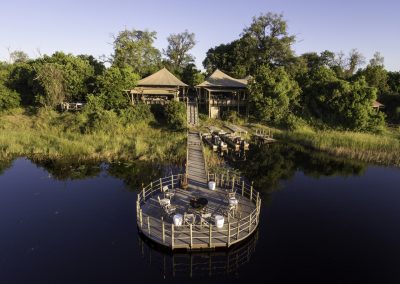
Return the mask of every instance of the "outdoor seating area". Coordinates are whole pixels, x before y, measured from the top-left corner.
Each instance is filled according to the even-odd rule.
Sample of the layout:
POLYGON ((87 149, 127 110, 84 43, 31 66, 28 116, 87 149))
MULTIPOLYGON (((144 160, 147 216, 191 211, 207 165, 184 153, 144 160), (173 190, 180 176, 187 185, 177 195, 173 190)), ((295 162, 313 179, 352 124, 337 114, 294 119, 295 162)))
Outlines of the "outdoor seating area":
POLYGON ((152 188, 145 189, 138 196, 138 226, 142 228, 142 232, 155 241, 173 248, 199 248, 225 246, 229 245, 244 238, 257 227, 260 202, 258 195, 250 186, 239 179, 230 183, 219 183, 211 180, 211 187, 191 186, 187 189, 181 189, 179 182, 181 178, 177 175, 152 183, 152 188))

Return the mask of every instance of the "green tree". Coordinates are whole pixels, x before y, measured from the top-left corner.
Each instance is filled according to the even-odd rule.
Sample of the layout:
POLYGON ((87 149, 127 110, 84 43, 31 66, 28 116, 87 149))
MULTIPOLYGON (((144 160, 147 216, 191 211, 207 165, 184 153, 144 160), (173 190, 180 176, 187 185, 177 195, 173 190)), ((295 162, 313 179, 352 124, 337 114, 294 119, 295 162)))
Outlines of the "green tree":
POLYGON ((181 80, 190 86, 195 86, 203 82, 205 78, 204 74, 203 74, 197 69, 195 65, 191 63, 186 66, 185 67, 180 75, 181 80))
POLYGON ((13 63, 22 63, 27 62, 29 61, 29 57, 26 53, 22 51, 17 50, 10 53, 10 61, 13 63))
POLYGON ((337 77, 334 71, 325 67, 321 67, 310 75, 309 81, 307 86, 303 91, 304 97, 304 103, 312 115, 327 124, 333 127, 361 131, 375 130, 380 128, 384 122, 383 114, 373 110, 372 103, 377 98, 376 93, 376 89, 369 86, 364 77, 359 77, 353 82, 348 82, 337 77))
POLYGON ((63 71, 62 66, 56 63, 44 63, 38 67, 36 80, 38 81, 42 91, 36 94, 36 101, 41 105, 45 107, 55 107, 59 104, 64 100, 66 95, 65 88, 64 72, 63 71))
POLYGON ((253 107, 254 115, 263 121, 280 123, 289 115, 298 104, 300 92, 301 91, 296 81, 295 81, 288 75, 283 67, 272 68, 267 65, 263 65, 257 69, 253 79, 249 85, 250 97, 250 101, 253 107))
POLYGON ((186 29, 184 32, 176 34, 171 34, 167 39, 168 43, 168 47, 163 52, 171 66, 173 70, 181 70, 185 68, 189 64, 194 62, 194 57, 189 52, 195 45, 195 33, 189 33, 186 29))
POLYGON ((98 76, 97 80, 98 90, 102 97, 104 101, 104 105, 106 109, 117 109, 124 108, 129 105, 129 98, 126 93, 126 90, 129 90, 135 87, 139 77, 133 70, 130 66, 119 68, 115 66, 111 66, 102 75, 98 76))
POLYGON ((0 84, 0 111, 8 110, 14 108, 18 107, 20 104, 20 98, 19 94, 15 91, 8 88, 1 83, 0 84))
POLYGON ((165 106, 164 113, 165 119, 168 125, 173 129, 177 130, 181 130, 186 128, 187 119, 186 112, 186 108, 184 103, 176 101, 171 101, 165 106))
POLYGON ((134 30, 124 30, 118 33, 113 42, 114 49, 114 53, 112 56, 112 64, 122 68, 128 66, 132 68, 134 73, 138 74, 143 77, 152 73, 160 67, 161 59, 161 55, 159 50, 153 46, 154 41, 156 38, 156 32, 144 31, 132 29, 134 30))

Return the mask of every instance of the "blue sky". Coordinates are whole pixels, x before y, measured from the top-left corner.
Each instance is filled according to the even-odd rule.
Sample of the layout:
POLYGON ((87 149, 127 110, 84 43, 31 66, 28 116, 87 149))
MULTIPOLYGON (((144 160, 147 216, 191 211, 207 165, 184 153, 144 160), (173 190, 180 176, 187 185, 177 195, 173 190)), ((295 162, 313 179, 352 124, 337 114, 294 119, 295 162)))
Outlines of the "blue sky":
POLYGON ((197 45, 191 52, 196 58, 196 64, 200 67, 208 49, 222 43, 226 43, 238 38, 244 27, 250 25, 252 17, 269 11, 283 14, 288 23, 290 33, 296 35, 297 41, 294 47, 296 54, 312 51, 320 52, 327 49, 335 52, 342 51, 347 53, 353 48, 357 48, 369 60, 375 51, 380 51, 385 58, 385 65, 388 70, 400 71, 400 1, 396 0, 330 0, 242 0, 238 1, 232 0, 149 0, 145 1, 101 0, 94 1, 64 0, 44 0, 40 1, 14 0, 1 2, 0 33, 0 60, 8 60, 8 49, 25 51, 32 57, 38 57, 38 49, 43 54, 50 54, 57 50, 75 54, 109 55, 112 51, 112 35, 125 28, 145 29, 154 30, 159 34, 155 45, 160 49, 165 48, 167 44, 166 38, 169 34, 181 32, 187 29, 196 34, 197 45))

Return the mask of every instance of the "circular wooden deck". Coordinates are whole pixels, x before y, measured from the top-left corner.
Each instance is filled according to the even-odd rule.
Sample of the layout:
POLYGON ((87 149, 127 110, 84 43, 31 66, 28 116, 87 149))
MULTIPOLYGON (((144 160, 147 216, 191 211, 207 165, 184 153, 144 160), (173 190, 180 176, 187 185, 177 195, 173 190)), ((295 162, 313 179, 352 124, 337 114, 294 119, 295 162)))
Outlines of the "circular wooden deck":
POLYGON ((233 178, 229 182, 217 181, 217 187, 215 191, 209 190, 203 183, 189 183, 188 189, 184 190, 180 186, 183 175, 174 175, 167 177, 161 178, 145 187, 138 195, 137 204, 137 225, 142 234, 157 243, 171 249, 185 249, 189 250, 228 247, 245 239, 252 234, 258 225, 261 202, 259 195, 253 188, 239 177, 233 178), (175 194, 171 199, 171 203, 176 209, 174 213, 167 214, 160 204, 158 198, 164 199, 164 187, 175 194), (178 213, 183 215, 187 213, 195 215, 195 222, 175 226, 172 219, 173 215, 178 213), (200 212, 196 212, 190 204, 191 198, 207 198, 209 204, 200 212), (229 210, 229 193, 233 193, 238 201, 238 205, 234 210, 229 210), (216 228, 214 221, 214 215, 223 215, 225 220, 223 228, 216 228), (201 214, 211 214, 207 224, 201 223, 201 214))

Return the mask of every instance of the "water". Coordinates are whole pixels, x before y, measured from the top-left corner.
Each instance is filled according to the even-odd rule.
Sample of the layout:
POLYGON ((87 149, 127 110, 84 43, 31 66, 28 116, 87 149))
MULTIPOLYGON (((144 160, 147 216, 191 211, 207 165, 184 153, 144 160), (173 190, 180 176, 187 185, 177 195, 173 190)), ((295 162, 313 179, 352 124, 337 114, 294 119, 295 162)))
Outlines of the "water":
POLYGON ((249 152, 247 162, 236 165, 243 172, 250 176, 261 189, 263 201, 259 230, 248 242, 231 250, 211 253, 177 254, 162 251, 138 237, 135 216, 135 188, 159 175, 164 169, 145 163, 101 165, 97 164, 57 163, 53 161, 30 161, 22 158, 0 163, 0 278, 2 283, 141 283, 145 282, 182 283, 195 282, 222 283, 245 283, 252 279, 262 278, 264 283, 284 283, 304 281, 311 283, 394 283, 400 280, 399 266, 400 262, 400 169, 370 166, 351 161, 340 160, 292 146, 277 145, 249 152))

